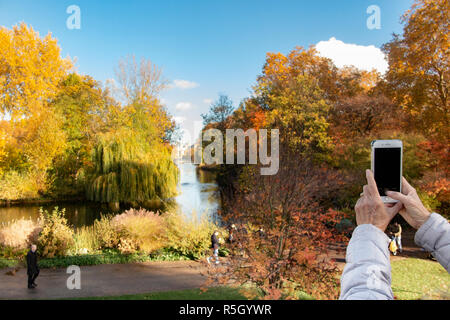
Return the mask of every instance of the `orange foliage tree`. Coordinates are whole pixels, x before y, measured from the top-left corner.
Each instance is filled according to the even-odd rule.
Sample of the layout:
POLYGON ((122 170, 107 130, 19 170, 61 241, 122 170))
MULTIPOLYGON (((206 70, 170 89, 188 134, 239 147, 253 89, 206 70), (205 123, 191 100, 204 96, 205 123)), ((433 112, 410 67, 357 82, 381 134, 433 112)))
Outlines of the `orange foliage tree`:
POLYGON ((434 136, 447 143, 450 136, 450 116, 448 98, 449 88, 450 54, 449 27, 450 4, 448 0, 416 0, 412 8, 405 13, 402 19, 404 24, 403 35, 394 35, 394 39, 384 45, 383 49, 388 54, 389 68, 386 78, 389 84, 390 93, 397 103, 401 105, 413 115, 415 125, 428 135, 434 136))

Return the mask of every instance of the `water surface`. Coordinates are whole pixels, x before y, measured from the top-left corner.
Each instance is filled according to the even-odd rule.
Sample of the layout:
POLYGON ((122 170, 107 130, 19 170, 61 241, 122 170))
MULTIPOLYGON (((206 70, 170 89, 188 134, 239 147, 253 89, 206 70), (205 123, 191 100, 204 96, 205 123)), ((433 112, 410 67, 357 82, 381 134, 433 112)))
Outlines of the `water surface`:
MULTIPOLYGON (((206 214, 215 221, 217 220, 217 211, 220 203, 215 179, 215 175, 207 171, 197 170, 196 166, 190 163, 177 162, 180 172, 180 180, 178 186, 179 193, 175 198, 175 209, 187 216, 206 214)), ((108 214, 112 212, 106 204, 100 204, 87 201, 80 202, 55 202, 43 204, 37 204, 17 205, 6 207, 0 207, 0 224, 22 218, 28 218, 37 219, 39 216, 39 207, 51 211, 57 205, 60 209, 65 208, 66 216, 70 224, 76 227, 92 225, 96 219, 100 218, 101 214, 108 214)))

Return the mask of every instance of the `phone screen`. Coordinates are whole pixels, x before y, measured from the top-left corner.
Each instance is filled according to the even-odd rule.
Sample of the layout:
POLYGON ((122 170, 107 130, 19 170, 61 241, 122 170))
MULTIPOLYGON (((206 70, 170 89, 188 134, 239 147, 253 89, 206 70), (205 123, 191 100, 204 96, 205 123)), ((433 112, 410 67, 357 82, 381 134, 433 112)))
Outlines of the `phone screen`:
POLYGON ((380 196, 386 196, 385 191, 395 191, 400 192, 401 170, 401 148, 374 148, 374 175, 377 185, 380 196))

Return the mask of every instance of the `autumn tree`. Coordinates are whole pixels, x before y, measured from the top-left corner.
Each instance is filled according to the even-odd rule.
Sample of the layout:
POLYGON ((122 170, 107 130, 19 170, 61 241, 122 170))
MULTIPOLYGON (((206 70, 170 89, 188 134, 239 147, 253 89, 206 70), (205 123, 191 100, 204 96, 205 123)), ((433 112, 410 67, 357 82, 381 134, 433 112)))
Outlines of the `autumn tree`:
POLYGON ((112 106, 110 105, 111 99, 107 90, 103 90, 101 84, 89 76, 72 73, 61 81, 58 87, 58 94, 51 100, 50 104, 54 110, 56 116, 60 117, 61 125, 67 137, 67 145, 63 153, 54 159, 53 167, 48 172, 55 180, 53 184, 53 192, 65 196, 69 194, 78 194, 84 190, 84 181, 78 178, 84 168, 90 165, 90 158, 95 138, 99 133, 104 131, 110 124, 109 118, 111 118, 113 113, 112 106))
POLYGON ((36 179, 41 191, 46 189, 46 173, 54 158, 62 153, 65 148, 65 134, 61 127, 60 117, 56 113, 50 102, 58 93, 58 85, 72 66, 71 60, 61 58, 60 51, 57 41, 49 34, 43 38, 31 27, 23 23, 10 29, 0 28, 0 104, 3 115, 10 118, 9 132, 11 145, 18 149, 8 153, 18 159, 24 159, 25 163, 19 168, 26 173, 32 174, 36 179))
POLYGON ((142 59, 138 65, 134 57, 128 57, 119 62, 119 66, 116 71, 123 105, 117 109, 113 104, 108 116, 112 123, 105 131, 97 135, 93 149, 92 156, 93 167, 91 169, 86 187, 86 192, 88 199, 113 205, 114 209, 118 209, 121 203, 146 206, 153 201, 162 201, 175 195, 178 176, 178 170, 171 158, 169 141, 168 137, 174 128, 174 122, 164 107, 160 103, 158 95, 165 85, 161 69, 148 60, 142 59))
POLYGON ((48 100, 57 94, 57 87, 68 71, 73 66, 69 58, 65 59, 61 58, 60 48, 57 43, 57 40, 49 33, 43 38, 31 27, 22 22, 21 24, 15 26, 10 30, 2 26, 0 30, 0 103, 2 112, 10 114, 13 119, 23 116, 29 117, 40 112, 46 105, 48 100))
POLYGON ((132 116, 128 118, 128 125, 136 130, 141 130, 141 132, 146 134, 149 141, 153 141, 157 140, 161 141, 168 142, 172 133, 175 128, 175 122, 171 118, 167 111, 158 98, 161 91, 167 87, 168 81, 163 77, 162 69, 148 59, 143 58, 137 63, 135 56, 127 56, 119 61, 118 66, 115 71, 119 86, 120 100, 125 105, 124 110, 132 116))
POLYGON ((337 75, 336 84, 338 88, 338 94, 334 97, 333 101, 344 98, 348 97, 352 97, 360 94, 369 93, 374 90, 374 89, 382 79, 380 73, 375 70, 368 71, 359 69, 353 66, 345 66, 337 70, 337 75))
POLYGON ((282 143, 292 149, 304 155, 309 154, 313 154, 319 158, 326 154, 331 148, 330 141, 328 134, 328 125, 327 116, 330 106, 325 97, 324 93, 320 88, 316 79, 306 75, 298 75, 289 79, 281 88, 271 87, 276 84, 261 82, 259 83, 258 92, 262 93, 263 104, 267 106, 267 118, 270 127, 279 129, 282 143))
POLYGON ((417 0, 412 7, 403 15, 402 20, 404 26, 402 35, 394 35, 393 39, 382 47, 389 60, 389 68, 386 78, 388 82, 388 92, 394 98, 396 102, 410 112, 416 121, 412 122, 428 135, 440 137, 444 143, 448 143, 450 135, 449 108, 448 98, 449 86, 450 55, 449 46, 449 29, 450 3, 446 0, 417 0))
POLYGON ((333 122, 334 130, 340 135, 351 138, 358 136, 365 136, 369 134, 373 134, 380 128, 384 130, 394 127, 401 127, 395 121, 398 117, 395 106, 388 98, 383 95, 378 95, 370 96, 364 93, 355 96, 342 98, 335 103, 331 113, 331 121, 333 122))

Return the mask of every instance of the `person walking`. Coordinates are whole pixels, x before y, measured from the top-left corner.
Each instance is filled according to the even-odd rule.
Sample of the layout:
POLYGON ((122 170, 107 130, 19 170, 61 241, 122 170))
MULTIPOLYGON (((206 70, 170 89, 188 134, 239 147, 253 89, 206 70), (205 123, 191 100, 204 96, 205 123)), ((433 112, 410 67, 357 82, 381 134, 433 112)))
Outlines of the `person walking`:
MULTIPOLYGON (((219 261, 219 256, 218 258, 219 253, 220 243, 219 232, 216 230, 211 236, 211 247, 213 251, 213 256, 215 259, 215 263, 217 264, 221 263, 219 261)), ((210 255, 207 259, 208 264, 212 263, 211 262, 211 257, 210 255)))
POLYGON ((35 282, 35 281, 39 274, 39 270, 37 258, 37 247, 34 243, 33 245, 32 243, 30 251, 28 252, 26 257, 27 265, 28 285, 28 289, 33 289, 38 286, 35 282))
POLYGON ((228 230, 229 234, 228 237, 228 241, 230 244, 234 242, 235 239, 234 234, 237 229, 236 228, 235 224, 233 224, 229 226, 228 230))
POLYGON ((391 240, 389 244, 389 250, 395 257, 397 254, 397 252, 398 248, 396 243, 395 236, 391 236, 391 240))
POLYGON ((402 253, 402 246, 401 239, 402 229, 401 225, 397 222, 395 222, 394 225, 394 234, 393 232, 395 242, 396 242, 397 247, 399 252, 402 253))

